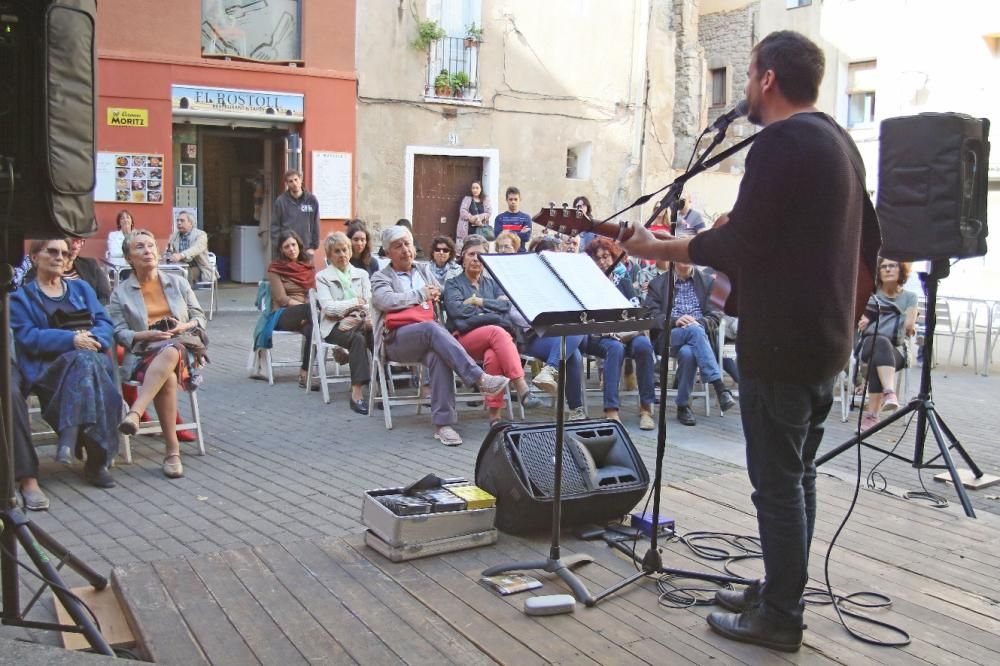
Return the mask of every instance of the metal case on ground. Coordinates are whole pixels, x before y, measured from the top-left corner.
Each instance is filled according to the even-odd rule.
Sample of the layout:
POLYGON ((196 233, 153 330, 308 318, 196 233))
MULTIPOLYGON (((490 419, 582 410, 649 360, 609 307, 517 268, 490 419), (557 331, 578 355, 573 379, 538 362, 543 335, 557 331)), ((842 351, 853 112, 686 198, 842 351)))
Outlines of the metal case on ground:
POLYGON ((492 544, 496 542, 499 533, 496 529, 416 543, 411 543, 400 545, 392 545, 384 541, 370 529, 365 532, 365 543, 391 561, 398 562, 481 546, 492 544))
POLYGON ((365 492, 362 510, 362 523, 391 547, 407 546, 467 535, 486 532, 493 529, 496 512, 495 507, 481 509, 432 513, 407 516, 398 516, 375 499, 375 497, 403 492, 402 488, 370 490, 365 492))

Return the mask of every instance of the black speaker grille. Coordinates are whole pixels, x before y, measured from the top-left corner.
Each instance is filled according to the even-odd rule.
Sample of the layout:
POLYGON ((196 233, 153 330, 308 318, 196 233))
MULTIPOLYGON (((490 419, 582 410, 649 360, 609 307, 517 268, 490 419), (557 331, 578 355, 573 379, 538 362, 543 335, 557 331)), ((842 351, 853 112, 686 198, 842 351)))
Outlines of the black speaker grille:
MULTIPOLYGON (((530 483, 541 491, 542 495, 548 497, 554 495, 554 464, 556 448, 555 431, 551 429, 521 434, 514 445, 518 451, 522 465, 530 483)), ((589 490, 587 482, 572 457, 564 449, 561 494, 566 495, 586 492, 589 490)))

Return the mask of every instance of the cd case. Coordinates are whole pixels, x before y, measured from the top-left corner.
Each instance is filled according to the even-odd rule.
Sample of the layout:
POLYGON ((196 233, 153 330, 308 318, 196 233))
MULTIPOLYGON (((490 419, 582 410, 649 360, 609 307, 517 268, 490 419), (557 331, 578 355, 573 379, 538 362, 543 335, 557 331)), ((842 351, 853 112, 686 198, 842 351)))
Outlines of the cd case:
POLYGON ((504 596, 530 590, 539 588, 543 585, 541 581, 532 577, 521 574, 504 574, 506 575, 484 576, 479 579, 480 584, 499 593, 504 596))

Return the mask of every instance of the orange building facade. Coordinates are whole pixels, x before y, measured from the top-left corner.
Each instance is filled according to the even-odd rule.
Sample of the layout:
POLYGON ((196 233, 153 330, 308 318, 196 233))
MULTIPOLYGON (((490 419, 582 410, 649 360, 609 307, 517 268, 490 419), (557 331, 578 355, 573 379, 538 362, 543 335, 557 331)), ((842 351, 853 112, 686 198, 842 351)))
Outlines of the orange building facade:
POLYGON ((261 279, 269 250, 267 243, 272 201, 283 191, 282 175, 289 167, 303 171, 305 187, 320 199, 320 238, 353 216, 356 128, 354 36, 355 8, 353 0, 273 0, 264 3, 187 0, 166 3, 155 0, 104 0, 98 3, 98 138, 96 208, 100 231, 88 243, 84 253, 102 257, 119 210, 128 209, 139 228, 148 228, 164 246, 179 212, 186 209, 209 235, 209 249, 216 254, 222 278, 250 283, 261 279))

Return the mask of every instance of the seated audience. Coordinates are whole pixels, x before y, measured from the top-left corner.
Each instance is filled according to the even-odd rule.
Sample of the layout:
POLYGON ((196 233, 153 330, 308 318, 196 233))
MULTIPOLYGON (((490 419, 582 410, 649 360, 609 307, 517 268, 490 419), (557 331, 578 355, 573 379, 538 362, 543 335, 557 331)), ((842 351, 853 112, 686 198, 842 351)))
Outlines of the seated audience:
POLYGON ((503 231, 496 237, 495 246, 496 253, 501 254, 515 254, 520 252, 521 244, 521 240, 517 233, 509 231, 503 231))
POLYGON ((494 238, 493 230, 490 220, 492 216, 492 208, 490 199, 483 190, 481 182, 475 180, 470 186, 469 194, 464 196, 460 206, 459 217, 456 233, 456 238, 459 248, 463 244, 466 237, 475 234, 491 240, 494 238))
POLYGON ((546 235, 547 236, 539 236, 531 240, 528 246, 528 251, 534 253, 539 253, 545 251, 558 251, 560 247, 560 243, 555 237, 546 235))
POLYGON ((369 351, 372 347, 370 310, 371 296, 371 284, 367 271, 350 264, 352 245, 347 236, 340 231, 328 235, 323 243, 328 266, 316 275, 316 292, 322 315, 320 322, 320 333, 325 341, 348 350, 351 376, 351 409, 359 414, 368 415, 369 406, 364 397, 364 387, 369 384, 371 374, 369 351))
MULTIPOLYGON (((427 259, 422 248, 414 236, 413 232, 412 223, 407 218, 402 218, 396 221, 396 225, 405 228, 413 239, 413 246, 415 255, 415 259, 422 261, 427 259)), ((387 251, 384 245, 379 250, 378 256, 382 257, 387 257, 387 251)))
POLYGON ((287 230, 278 235, 278 258, 270 263, 267 269, 267 278, 270 286, 272 302, 272 312, 280 310, 273 330, 283 331, 300 332, 303 336, 299 377, 299 386, 305 388, 307 374, 312 327, 310 307, 307 300, 309 290, 315 287, 315 268, 311 258, 307 256, 301 239, 295 231, 287 230))
POLYGON ((361 219, 353 219, 347 225, 346 234, 352 244, 351 264, 366 271, 369 277, 379 270, 379 263, 377 258, 372 255, 370 237, 366 224, 361 219))
MULTIPOLYGON (((604 409, 606 417, 619 420, 619 385, 626 356, 635 362, 640 397, 639 424, 640 429, 651 430, 656 427, 652 415, 652 406, 655 401, 655 358, 650 339, 640 332, 588 336, 581 348, 583 352, 604 359, 604 409)), ((614 262, 618 251, 611 240, 603 237, 596 237, 586 246, 586 252, 605 273, 614 262)), ((635 302, 636 298, 631 282, 620 265, 608 277, 628 300, 635 302)))
MULTIPOLYGON (((445 283, 443 298, 447 314, 446 326, 472 358, 483 363, 487 373, 504 376, 512 381, 523 408, 535 408, 541 406, 541 400, 531 395, 513 336, 515 328, 510 316, 511 303, 498 284, 486 274, 478 256, 488 248, 488 241, 482 236, 473 234, 466 237, 461 256, 463 272, 445 283)), ((499 420, 504 400, 502 395, 487 397, 485 401, 490 414, 491 423, 499 420)))
POLYGON ((117 230, 110 232, 107 241, 107 246, 106 255, 107 259, 113 263, 124 264, 123 244, 126 236, 133 230, 134 224, 132 216, 126 209, 123 209, 117 214, 116 221, 117 230))
POLYGON ((580 235, 562 235, 559 251, 569 253, 579 253, 581 241, 580 235))
POLYGON ((444 285, 448 279, 462 272, 462 268, 455 260, 455 244, 450 237, 442 235, 434 238, 432 245, 432 250, 430 268, 435 277, 440 284, 444 285))
POLYGON ((675 400, 678 421, 687 426, 694 426, 696 422, 689 401, 694 384, 696 371, 700 370, 703 383, 712 385, 717 394, 720 410, 724 413, 737 403, 723 382, 713 341, 717 340, 718 327, 723 313, 709 299, 713 281, 690 263, 674 262, 675 284, 673 306, 668 314, 667 296, 669 273, 663 273, 652 281, 643 305, 654 318, 655 322, 651 332, 656 348, 661 348, 663 343, 660 337, 665 331, 669 331, 669 355, 677 359, 677 394, 675 400))
POLYGON ((189 213, 182 211, 176 217, 176 229, 168 240, 165 259, 172 263, 183 264, 187 267, 187 277, 189 284, 193 285, 199 282, 212 282, 215 277, 215 271, 210 262, 208 251, 208 238, 206 232, 194 227, 194 221, 189 213))
POLYGON ((125 349, 121 375, 140 384, 137 395, 118 428, 123 434, 132 435, 137 433, 142 415, 151 403, 155 408, 165 442, 165 455, 161 471, 169 478, 179 478, 184 474, 176 428, 178 390, 194 391, 202 379, 198 371, 204 360, 204 337, 198 334, 206 328, 207 321, 194 293, 187 281, 179 276, 157 270, 160 259, 155 239, 148 230, 135 230, 126 239, 126 259, 132 268, 132 274, 115 289, 111 299, 110 312, 114 325, 115 341, 125 349), (196 339, 202 342, 201 350, 197 349, 196 339))
POLYGON ((90 285, 94 290, 101 304, 107 306, 111 292, 111 288, 107 272, 98 263, 96 259, 85 257, 80 257, 79 254, 85 244, 85 239, 79 238, 68 238, 67 241, 71 255, 65 265, 63 277, 68 280, 80 279, 90 285))
POLYGON ((86 449, 85 477, 92 485, 107 488, 116 485, 107 469, 118 450, 118 437, 114 427, 120 418, 122 399, 117 389, 113 366, 109 352, 112 346, 112 323, 92 288, 81 280, 66 280, 63 271, 70 254, 66 240, 32 241, 30 253, 37 277, 10 296, 10 316, 19 369, 29 390, 38 396, 44 418, 58 434, 56 461, 69 464, 74 453, 79 460, 86 449))
POLYGON ((484 372, 445 328, 432 318, 434 305, 440 298, 443 289, 426 264, 414 264, 415 251, 410 231, 402 226, 393 226, 382 231, 382 245, 390 259, 390 264, 372 277, 375 354, 376 362, 422 363, 427 367, 430 377, 432 420, 435 430, 434 437, 447 446, 462 445, 462 439, 452 426, 457 420, 454 373, 467 385, 477 387, 485 396, 497 396, 503 393, 509 381, 506 377, 496 376, 484 372), (391 322, 387 329, 387 318, 408 318, 411 323, 391 322), (393 312, 407 313, 393 316, 393 312))
POLYGON ((906 366, 906 338, 915 335, 918 304, 917 295, 903 288, 911 268, 910 263, 880 258, 876 282, 877 291, 869 300, 864 313, 857 324, 861 338, 858 348, 858 358, 873 367, 875 371, 868 373, 868 410, 863 413, 861 429, 866 430, 877 424, 880 411, 892 412, 899 408, 899 401, 895 391, 896 372, 906 366), (881 309, 877 331, 875 325, 876 313, 881 309))

